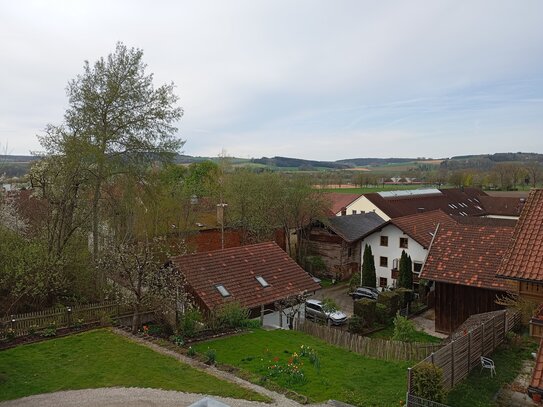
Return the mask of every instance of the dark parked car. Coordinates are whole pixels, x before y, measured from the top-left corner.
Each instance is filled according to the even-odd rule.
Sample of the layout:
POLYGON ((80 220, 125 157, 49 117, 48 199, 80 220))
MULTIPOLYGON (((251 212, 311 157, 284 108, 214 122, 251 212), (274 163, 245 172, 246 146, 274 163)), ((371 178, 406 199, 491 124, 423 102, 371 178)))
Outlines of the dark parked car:
POLYGON ((347 315, 340 311, 339 310, 331 313, 323 311, 322 303, 321 301, 312 299, 308 299, 305 304, 305 317, 308 319, 326 321, 330 320, 331 324, 336 325, 341 325, 347 321, 347 315))
POLYGON ((379 295, 379 291, 375 288, 371 287, 359 287, 354 291, 350 294, 354 301, 355 300, 356 300, 364 298, 373 300, 377 300, 379 295))

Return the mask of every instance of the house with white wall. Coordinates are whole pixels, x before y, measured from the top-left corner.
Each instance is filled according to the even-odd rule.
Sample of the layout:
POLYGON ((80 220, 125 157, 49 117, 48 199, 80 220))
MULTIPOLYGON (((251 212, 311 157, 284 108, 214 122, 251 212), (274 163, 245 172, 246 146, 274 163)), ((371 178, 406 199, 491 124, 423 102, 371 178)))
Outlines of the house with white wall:
POLYGON ((418 277, 427 255, 433 236, 438 224, 455 224, 454 220, 440 209, 391 219, 365 235, 360 245, 362 252, 367 243, 371 247, 375 262, 377 282, 378 287, 385 288, 395 287, 399 270, 399 260, 403 250, 411 257, 413 266, 414 282, 418 283, 418 277))

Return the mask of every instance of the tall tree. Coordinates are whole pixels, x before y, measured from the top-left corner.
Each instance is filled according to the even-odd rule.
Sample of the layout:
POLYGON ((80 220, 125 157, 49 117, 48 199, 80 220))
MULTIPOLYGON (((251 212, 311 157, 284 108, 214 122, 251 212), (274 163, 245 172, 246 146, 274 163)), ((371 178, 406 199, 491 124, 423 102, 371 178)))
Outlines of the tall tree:
POLYGON ((412 265, 412 261, 410 257, 406 253, 403 249, 400 259, 399 266, 399 270, 398 287, 412 289, 413 284, 412 265))
POLYGON ((362 274, 362 286, 372 287, 376 287, 376 272, 374 258, 371 248, 372 247, 367 244, 366 243, 363 255, 362 274))
POLYGON ((65 114, 65 121, 68 132, 51 132, 40 140, 49 153, 64 155, 68 153, 66 146, 70 139, 75 138, 79 140, 78 156, 87 166, 91 175, 91 217, 94 259, 98 258, 100 227, 100 206, 105 185, 115 175, 125 173, 137 174, 146 170, 150 162, 171 159, 184 143, 175 136, 176 131, 175 122, 182 117, 182 109, 176 106, 177 98, 173 91, 174 87, 173 83, 154 88, 153 83, 153 74, 146 74, 146 66, 142 60, 143 54, 142 50, 126 47, 123 43, 118 43, 114 52, 106 58, 101 58, 92 66, 87 60, 84 65, 84 72, 69 83, 67 90, 69 101, 69 107, 65 114))

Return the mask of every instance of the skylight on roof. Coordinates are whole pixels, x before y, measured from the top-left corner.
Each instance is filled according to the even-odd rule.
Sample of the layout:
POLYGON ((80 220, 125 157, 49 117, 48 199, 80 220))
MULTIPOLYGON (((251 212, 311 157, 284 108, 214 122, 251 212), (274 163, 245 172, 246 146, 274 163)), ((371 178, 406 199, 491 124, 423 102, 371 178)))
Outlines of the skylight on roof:
POLYGON ((223 297, 227 297, 231 295, 230 294, 226 288, 222 285, 216 285, 216 288, 223 297))
POLYGON ((268 287, 269 285, 269 283, 261 276, 257 276, 256 279, 261 285, 263 287, 268 287))

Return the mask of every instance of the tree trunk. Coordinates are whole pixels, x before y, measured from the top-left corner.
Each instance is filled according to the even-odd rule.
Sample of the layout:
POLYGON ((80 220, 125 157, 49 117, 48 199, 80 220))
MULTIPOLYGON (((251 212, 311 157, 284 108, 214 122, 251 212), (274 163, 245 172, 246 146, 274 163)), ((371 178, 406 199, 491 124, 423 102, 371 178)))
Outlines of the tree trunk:
POLYGON ((137 333, 138 329, 139 328, 141 319, 140 310, 139 304, 135 304, 133 308, 134 308, 134 312, 132 320, 132 333, 137 333))

